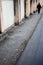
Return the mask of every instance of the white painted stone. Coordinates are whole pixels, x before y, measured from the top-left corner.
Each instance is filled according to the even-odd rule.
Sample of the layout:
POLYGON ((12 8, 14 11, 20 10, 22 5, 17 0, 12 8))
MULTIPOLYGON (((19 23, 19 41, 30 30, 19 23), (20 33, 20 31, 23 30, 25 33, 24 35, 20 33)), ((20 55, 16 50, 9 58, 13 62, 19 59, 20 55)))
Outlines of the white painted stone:
POLYGON ((21 19, 24 18, 24 0, 21 0, 21 19))
POLYGON ((3 18, 2 22, 3 26, 1 27, 3 28, 2 31, 6 30, 7 28, 11 26, 14 22, 14 11, 13 0, 8 0, 10 1, 6 0, 2 0, 2 20, 3 18))

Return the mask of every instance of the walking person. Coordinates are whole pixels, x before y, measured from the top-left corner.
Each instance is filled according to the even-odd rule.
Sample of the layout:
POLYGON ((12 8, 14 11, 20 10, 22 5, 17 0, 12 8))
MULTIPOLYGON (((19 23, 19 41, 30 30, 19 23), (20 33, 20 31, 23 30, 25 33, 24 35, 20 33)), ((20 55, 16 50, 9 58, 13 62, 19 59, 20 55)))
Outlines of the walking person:
POLYGON ((38 14, 40 13, 41 6, 39 2, 37 6, 38 14))

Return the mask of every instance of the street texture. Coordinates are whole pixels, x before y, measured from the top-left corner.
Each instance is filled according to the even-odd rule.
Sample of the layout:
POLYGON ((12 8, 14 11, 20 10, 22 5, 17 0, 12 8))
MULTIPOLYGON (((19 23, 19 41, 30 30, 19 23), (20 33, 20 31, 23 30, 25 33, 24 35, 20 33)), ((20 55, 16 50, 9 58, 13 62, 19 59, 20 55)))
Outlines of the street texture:
POLYGON ((43 65, 43 13, 39 23, 37 27, 30 40, 29 40, 26 48, 22 54, 22 55, 17 63, 17 65, 43 65))
POLYGON ((43 11, 43 7, 40 14, 36 13, 29 18, 25 19, 26 20, 20 21, 23 23, 18 26, 17 26, 16 30, 15 28, 12 28, 7 34, 7 38, 3 39, 5 40, 0 41, 0 65, 15 65, 16 62, 19 57, 23 51, 26 46, 28 41, 32 35, 39 22, 39 21, 41 18, 43 11))

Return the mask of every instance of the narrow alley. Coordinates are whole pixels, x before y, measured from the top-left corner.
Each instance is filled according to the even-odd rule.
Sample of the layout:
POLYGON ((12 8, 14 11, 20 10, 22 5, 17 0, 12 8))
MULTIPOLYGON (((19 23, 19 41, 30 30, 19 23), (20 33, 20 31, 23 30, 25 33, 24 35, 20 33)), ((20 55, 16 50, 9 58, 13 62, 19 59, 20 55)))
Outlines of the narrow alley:
POLYGON ((37 12, 29 18, 26 19, 21 22, 25 22, 21 25, 17 26, 16 30, 15 27, 13 28, 8 32, 7 33, 7 38, 6 38, 2 41, 0 41, 0 65, 14 65, 19 57, 20 57, 21 53, 22 53, 26 46, 28 41, 32 35, 40 20, 42 16, 43 11, 43 7, 40 14, 37 13, 37 12))
POLYGON ((43 0, 0 0, 0 65, 43 65, 43 49, 42 51, 43 47, 43 0))

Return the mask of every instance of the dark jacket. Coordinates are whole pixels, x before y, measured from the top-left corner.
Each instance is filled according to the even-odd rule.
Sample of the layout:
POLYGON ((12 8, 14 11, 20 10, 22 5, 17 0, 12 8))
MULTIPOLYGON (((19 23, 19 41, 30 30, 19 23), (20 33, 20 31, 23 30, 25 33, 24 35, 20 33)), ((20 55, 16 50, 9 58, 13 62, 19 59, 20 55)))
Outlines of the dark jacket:
POLYGON ((40 10, 41 8, 40 2, 37 6, 37 9, 40 10))

